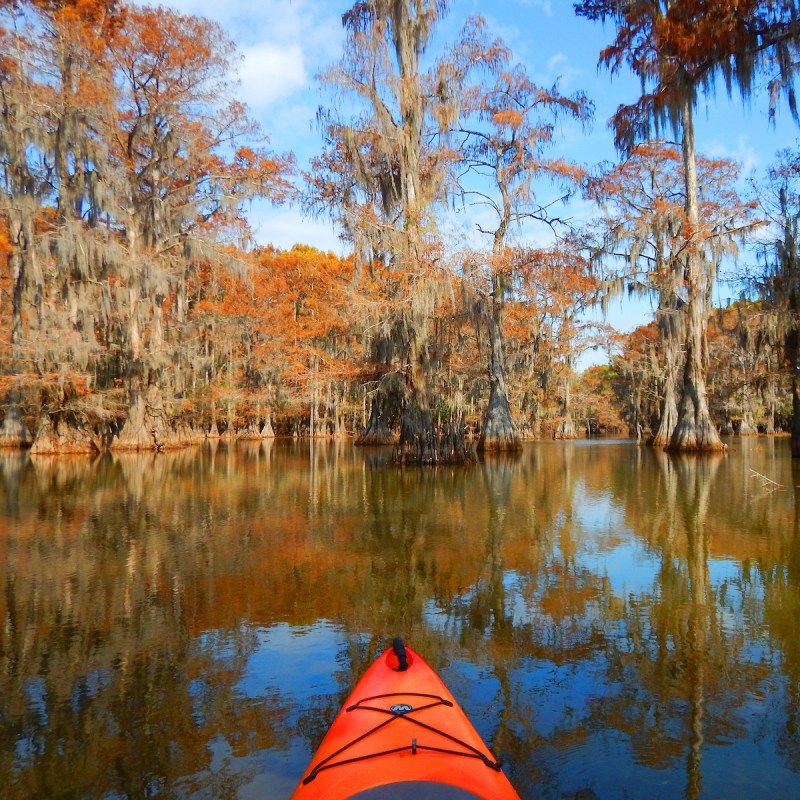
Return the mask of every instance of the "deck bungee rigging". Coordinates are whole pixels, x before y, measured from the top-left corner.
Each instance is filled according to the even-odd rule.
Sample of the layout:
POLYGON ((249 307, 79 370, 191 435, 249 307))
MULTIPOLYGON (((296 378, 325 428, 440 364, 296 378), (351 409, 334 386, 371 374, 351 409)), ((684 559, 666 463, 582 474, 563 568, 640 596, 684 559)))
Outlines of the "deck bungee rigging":
POLYGON ((350 798, 392 800, 396 798, 483 798, 487 800, 518 800, 518 796, 486 746, 437 674, 412 650, 398 638, 390 649, 381 655, 358 683, 327 733, 293 795, 291 800, 343 800, 350 798))

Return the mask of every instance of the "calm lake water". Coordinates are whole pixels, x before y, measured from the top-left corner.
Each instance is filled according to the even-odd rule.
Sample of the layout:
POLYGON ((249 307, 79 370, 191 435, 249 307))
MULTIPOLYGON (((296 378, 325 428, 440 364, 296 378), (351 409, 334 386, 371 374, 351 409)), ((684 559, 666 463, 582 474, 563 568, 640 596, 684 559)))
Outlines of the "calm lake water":
POLYGON ((388 452, 284 442, 203 448, 155 456, 109 456, 96 461, 0 454, 0 795, 4 798, 287 798, 354 681, 398 632, 437 669, 496 754, 523 798, 800 797, 800 465, 792 465, 786 440, 733 440, 725 458, 674 458, 625 442, 531 443, 517 459, 493 460, 467 468, 400 469, 385 465, 388 452))

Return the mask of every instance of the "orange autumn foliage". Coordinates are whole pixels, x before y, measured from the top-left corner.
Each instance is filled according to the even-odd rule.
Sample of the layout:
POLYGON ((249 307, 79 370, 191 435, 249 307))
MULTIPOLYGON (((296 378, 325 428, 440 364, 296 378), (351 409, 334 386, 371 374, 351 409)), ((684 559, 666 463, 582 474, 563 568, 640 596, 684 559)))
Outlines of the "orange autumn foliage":
POLYGON ((296 245, 288 251, 270 247, 254 253, 247 275, 239 276, 206 267, 199 277, 200 284, 206 287, 205 298, 195 306, 195 314, 214 320, 218 346, 232 346, 238 341, 233 359, 238 363, 238 380, 245 380, 246 375, 261 370, 267 383, 279 388, 288 403, 306 399, 308 383, 346 379, 359 371, 351 350, 353 261, 349 258, 343 258, 303 245, 296 245))

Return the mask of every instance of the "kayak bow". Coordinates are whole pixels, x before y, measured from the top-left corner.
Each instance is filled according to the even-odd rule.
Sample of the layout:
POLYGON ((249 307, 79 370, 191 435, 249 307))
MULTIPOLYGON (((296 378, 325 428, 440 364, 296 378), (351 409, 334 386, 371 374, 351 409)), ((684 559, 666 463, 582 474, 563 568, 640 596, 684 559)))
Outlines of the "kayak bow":
POLYGON ((435 798, 439 800, 520 800, 517 794, 477 732, 437 674, 425 661, 398 638, 391 648, 378 657, 358 683, 322 741, 291 800, 403 800, 425 800, 435 798))

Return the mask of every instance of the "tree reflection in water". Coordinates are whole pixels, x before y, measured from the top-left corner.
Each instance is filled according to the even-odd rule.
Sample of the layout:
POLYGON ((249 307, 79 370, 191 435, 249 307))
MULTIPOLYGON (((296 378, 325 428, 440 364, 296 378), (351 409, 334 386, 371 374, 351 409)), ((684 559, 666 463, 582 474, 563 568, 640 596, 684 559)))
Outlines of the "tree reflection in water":
POLYGON ((766 474, 786 488, 800 485, 779 443, 737 441, 726 458, 671 457, 629 444, 544 443, 528 446, 518 458, 492 458, 470 468, 406 469, 386 466, 388 453, 315 443, 313 447, 281 442, 222 444, 155 456, 113 456, 94 461, 0 454, 0 785, 10 787, 3 797, 286 797, 356 678, 394 634, 401 632, 440 672, 507 767, 524 797, 652 796, 695 798, 749 792, 789 795, 800 772, 800 527, 794 488, 765 492, 751 472, 766 474))

